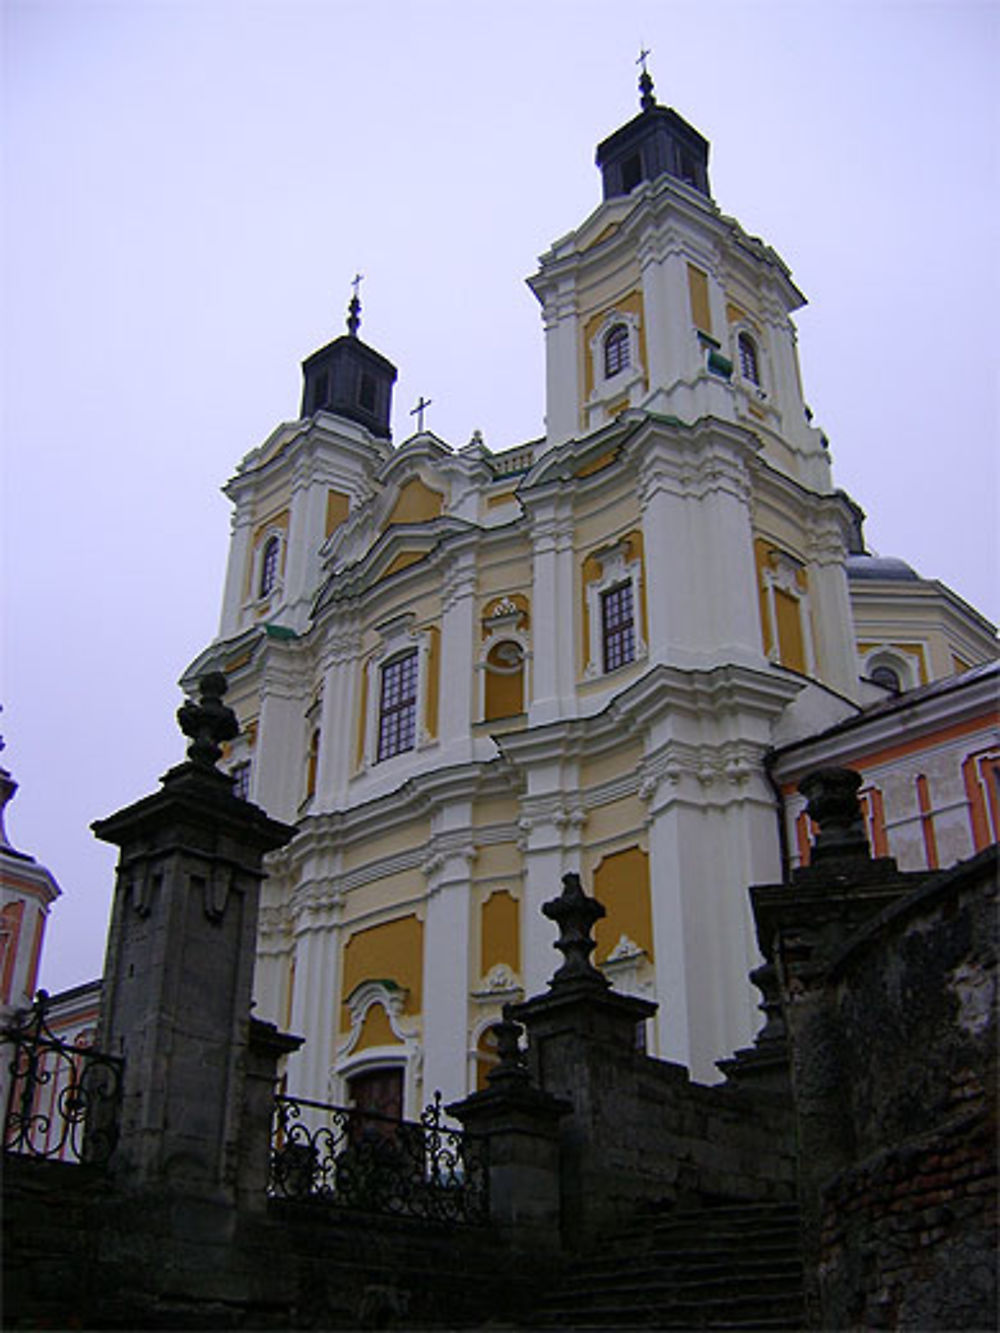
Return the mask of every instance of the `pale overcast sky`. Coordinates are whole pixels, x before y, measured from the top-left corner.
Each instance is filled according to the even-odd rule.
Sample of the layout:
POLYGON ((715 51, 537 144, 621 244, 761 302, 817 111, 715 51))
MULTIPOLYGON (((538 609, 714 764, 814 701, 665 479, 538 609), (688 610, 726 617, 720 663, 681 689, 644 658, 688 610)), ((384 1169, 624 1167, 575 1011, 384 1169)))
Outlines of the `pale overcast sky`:
POLYGON ((805 393, 831 441, 836 478, 867 510, 870 546, 905 558, 997 619, 997 124, 998 6, 994 3, 821 0, 658 0, 423 0, 244 0, 4 0, 3 667, 3 759, 22 786, 7 816, 12 842, 50 866, 65 890, 51 920, 41 981, 56 990, 100 973, 114 856, 90 836, 88 824, 150 791, 184 749, 174 721, 179 673, 216 632, 228 538, 228 505, 218 491, 243 454, 298 411, 301 359, 341 331, 353 272, 365 275, 363 337, 398 364, 394 438, 411 433, 409 410, 420 393, 434 400, 426 424, 456 448, 478 427, 495 450, 542 433, 544 366, 539 308, 523 281, 549 243, 582 221, 601 198, 594 146, 637 111, 635 59, 641 42, 650 47, 657 94, 712 140, 712 191, 721 208, 779 250, 811 304, 798 317, 805 393))

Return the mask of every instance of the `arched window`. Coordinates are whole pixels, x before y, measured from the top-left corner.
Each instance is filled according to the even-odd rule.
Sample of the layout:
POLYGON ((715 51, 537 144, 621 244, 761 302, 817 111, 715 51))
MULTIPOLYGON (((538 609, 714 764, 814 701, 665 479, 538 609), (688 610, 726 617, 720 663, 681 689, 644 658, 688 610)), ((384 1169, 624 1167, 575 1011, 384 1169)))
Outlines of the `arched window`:
POLYGON ((738 338, 738 351, 741 376, 745 380, 758 386, 760 385, 760 378, 758 352, 755 342, 749 334, 742 332, 738 338))
POLYGON ((306 786, 305 799, 312 797, 315 793, 321 737, 320 729, 316 728, 312 733, 307 756, 306 786))
POLYGON ((899 673, 892 667, 886 664, 882 664, 874 667, 869 675, 871 680, 897 694, 902 693, 902 683, 899 673))
POLYGON ((604 338, 604 372, 606 378, 610 378, 626 368, 630 364, 629 333, 627 326, 621 322, 612 326, 604 338))
POLYGON ((264 547, 261 559, 258 595, 263 598, 268 595, 274 587, 277 579, 280 550, 280 538, 273 534, 267 541, 264 547))

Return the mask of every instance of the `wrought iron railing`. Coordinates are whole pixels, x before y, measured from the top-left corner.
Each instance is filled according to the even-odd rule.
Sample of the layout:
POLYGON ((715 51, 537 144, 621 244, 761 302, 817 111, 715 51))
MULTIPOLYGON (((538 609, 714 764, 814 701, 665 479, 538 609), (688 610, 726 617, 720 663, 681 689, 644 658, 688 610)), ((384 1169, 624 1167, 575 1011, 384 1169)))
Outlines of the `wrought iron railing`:
POLYGON ((489 1217, 489 1177, 486 1140, 444 1125, 440 1092, 414 1123, 355 1108, 343 1108, 285 1096, 276 1097, 269 1192, 277 1198, 322 1202, 340 1209, 410 1217, 439 1222, 482 1223, 489 1217))
POLYGON ((3 1151, 9 1153, 75 1162, 106 1163, 117 1141, 118 1110, 121 1094, 123 1060, 88 1048, 71 1045, 54 1034, 47 1021, 49 995, 40 990, 33 1006, 0 1031, 3 1087, 6 1093, 3 1127, 3 1151))

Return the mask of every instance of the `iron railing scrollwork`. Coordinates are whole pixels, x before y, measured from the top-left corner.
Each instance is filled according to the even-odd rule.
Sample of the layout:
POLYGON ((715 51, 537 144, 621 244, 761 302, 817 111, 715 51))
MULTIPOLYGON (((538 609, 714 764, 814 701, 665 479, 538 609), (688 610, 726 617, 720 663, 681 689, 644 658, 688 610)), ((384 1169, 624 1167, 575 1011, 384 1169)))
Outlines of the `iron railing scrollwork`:
POLYGON ((489 1214, 487 1141, 444 1124, 440 1092, 415 1123, 356 1108, 343 1108, 285 1096, 276 1097, 271 1159, 270 1192, 273 1197, 326 1203, 337 1208, 452 1223, 486 1223, 489 1214))
POLYGON ((90 1048, 71 1045, 54 1035, 46 1020, 49 998, 45 991, 40 991, 31 1009, 17 1016, 0 1034, 3 1051, 3 1083, 8 1090, 3 1125, 3 1152, 73 1162, 105 1163, 110 1156, 117 1140, 118 1111, 121 1095, 123 1061, 90 1048))

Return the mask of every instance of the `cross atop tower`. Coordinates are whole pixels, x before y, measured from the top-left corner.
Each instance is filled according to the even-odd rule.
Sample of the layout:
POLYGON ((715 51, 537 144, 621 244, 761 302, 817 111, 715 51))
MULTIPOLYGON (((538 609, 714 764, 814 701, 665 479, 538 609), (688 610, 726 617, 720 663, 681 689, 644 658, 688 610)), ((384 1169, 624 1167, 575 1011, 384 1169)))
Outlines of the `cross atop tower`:
POLYGON ((641 109, 645 111, 655 107, 656 101, 653 92, 653 80, 648 71, 646 61, 652 53, 651 49, 645 48, 640 44, 640 52, 636 64, 641 66, 641 72, 639 80, 640 100, 641 109))
POLYGON ((410 416, 417 415, 417 433, 423 433, 424 429, 424 413, 426 408, 431 405, 432 400, 427 400, 421 395, 416 405, 410 412, 410 416))
POLYGON ((357 272, 351 284, 353 290, 353 294, 349 304, 349 311, 347 321, 348 334, 352 337, 356 337, 360 322, 360 314, 361 306, 359 294, 360 286, 364 275, 357 272))

